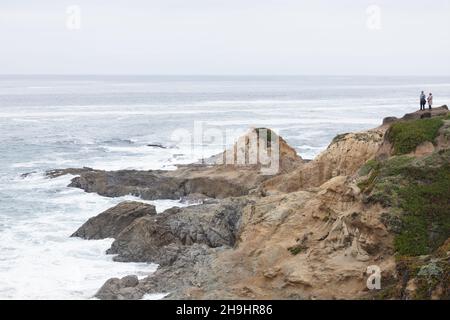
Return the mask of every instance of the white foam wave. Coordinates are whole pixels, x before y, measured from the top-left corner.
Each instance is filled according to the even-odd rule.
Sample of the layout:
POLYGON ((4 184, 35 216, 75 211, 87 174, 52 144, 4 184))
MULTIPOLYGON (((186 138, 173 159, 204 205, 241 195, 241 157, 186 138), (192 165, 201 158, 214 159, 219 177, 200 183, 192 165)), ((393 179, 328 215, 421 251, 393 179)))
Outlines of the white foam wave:
POLYGON ((142 298, 142 300, 160 300, 167 296, 169 294, 163 293, 160 293, 156 294, 145 294, 142 298))
MULTIPOLYGON (((3 216, 1 221, 0 248, 2 255, 0 259, 0 298, 7 299, 82 299, 91 298, 103 283, 109 278, 134 274, 141 278, 150 274, 156 270, 157 265, 142 263, 120 263, 112 261, 113 256, 104 254, 114 239, 94 240, 90 241, 69 237, 73 232, 89 218, 124 200, 140 200, 131 196, 115 198, 108 198, 66 187, 72 176, 64 176, 53 179, 46 178, 41 174, 36 173, 23 178, 17 178, 9 189, 1 189, 2 193, 21 194, 21 206, 14 208, 15 212, 14 219, 3 216)), ((159 200, 155 201, 143 201, 156 205, 158 213, 172 206, 186 206, 178 201, 170 200, 159 200)))

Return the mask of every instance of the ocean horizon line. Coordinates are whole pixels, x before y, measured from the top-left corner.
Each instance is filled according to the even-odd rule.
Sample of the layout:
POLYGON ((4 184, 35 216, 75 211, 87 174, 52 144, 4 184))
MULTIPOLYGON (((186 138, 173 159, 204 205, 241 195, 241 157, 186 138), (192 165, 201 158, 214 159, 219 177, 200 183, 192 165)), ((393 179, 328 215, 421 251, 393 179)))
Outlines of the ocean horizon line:
MULTIPOLYGON (((259 77, 261 78, 268 77, 293 78, 298 77, 357 77, 389 78, 422 77, 424 75, 410 74, 406 74, 402 75, 398 74, 393 75, 383 74, 237 74, 239 73, 233 74, 161 74, 139 73, 20 73, 4 74, 0 73, 0 77, 21 77, 25 76, 38 77, 50 76, 55 77, 69 77, 90 76, 95 77, 99 76, 106 77, 127 77, 131 76, 136 77, 217 77, 221 78, 234 77, 259 77)), ((446 78, 450 77, 450 74, 446 75, 427 75, 427 77, 440 78, 446 78)))

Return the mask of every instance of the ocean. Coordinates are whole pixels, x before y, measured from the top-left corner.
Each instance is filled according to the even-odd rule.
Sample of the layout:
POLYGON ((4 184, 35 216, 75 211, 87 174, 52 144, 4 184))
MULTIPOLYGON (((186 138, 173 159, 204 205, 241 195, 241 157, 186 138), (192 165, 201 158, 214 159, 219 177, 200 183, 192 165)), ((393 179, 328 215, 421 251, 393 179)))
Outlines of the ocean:
MULTIPOLYGON (((398 116, 417 110, 420 91, 433 92, 435 106, 450 103, 450 77, 421 77, 277 76, 22 76, 0 76, 0 299, 89 299, 108 278, 135 274, 143 278, 157 268, 156 264, 114 262, 105 252, 113 239, 87 241, 69 236, 89 218, 124 200, 140 200, 135 197, 108 198, 67 187, 71 175, 48 180, 43 173, 49 169, 86 166, 98 169, 174 169, 176 164, 193 162, 219 152, 250 127, 267 127, 275 130, 306 159, 311 159, 324 150, 336 134, 364 130, 378 126, 385 116, 398 116), (211 139, 207 132, 219 132, 224 139, 211 139), (199 127, 202 131, 201 139, 191 138, 199 127)), ((178 201, 161 199, 147 202, 155 204, 159 212, 174 205, 185 205, 178 201)))

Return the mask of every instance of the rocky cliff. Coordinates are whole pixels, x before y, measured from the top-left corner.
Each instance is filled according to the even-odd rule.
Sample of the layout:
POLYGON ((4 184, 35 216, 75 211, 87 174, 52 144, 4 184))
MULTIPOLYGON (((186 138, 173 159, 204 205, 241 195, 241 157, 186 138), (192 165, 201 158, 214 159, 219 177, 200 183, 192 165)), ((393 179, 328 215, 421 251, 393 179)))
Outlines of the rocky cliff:
MULTIPOLYGON (((89 220, 73 235, 89 239, 111 237, 115 240, 108 252, 115 255, 117 261, 142 261, 159 263, 160 267, 153 275, 141 280, 133 276, 108 280, 96 295, 102 299, 138 299, 147 293, 167 293, 169 299, 217 299, 221 298, 300 299, 450 299, 450 148, 450 119, 447 106, 432 110, 409 114, 401 119, 387 117, 380 127, 363 132, 343 134, 336 137, 325 151, 312 161, 303 161, 283 139, 279 138, 280 170, 270 177, 262 173, 260 164, 230 165, 218 160, 226 158, 229 150, 204 163, 181 167, 174 171, 126 171, 108 172, 89 169, 68 169, 49 172, 50 176, 72 173, 78 175, 70 185, 107 196, 118 196, 132 193, 146 199, 192 197, 203 199, 203 204, 181 208, 173 208, 156 215, 153 207, 134 202, 124 203, 89 220), (381 272, 381 288, 376 290, 367 289, 368 266, 376 266, 381 272)), ((242 147, 244 156, 248 152, 249 136, 260 132, 254 129, 234 146, 234 154, 242 147)), ((270 150, 274 145, 267 142, 264 146, 270 150)))

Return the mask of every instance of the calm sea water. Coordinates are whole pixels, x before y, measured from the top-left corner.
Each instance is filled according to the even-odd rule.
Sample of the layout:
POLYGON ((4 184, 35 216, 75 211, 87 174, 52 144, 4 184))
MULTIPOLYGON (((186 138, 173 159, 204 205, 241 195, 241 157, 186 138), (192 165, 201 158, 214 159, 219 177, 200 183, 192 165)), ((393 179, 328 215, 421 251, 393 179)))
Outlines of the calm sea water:
MULTIPOLYGON (((398 116, 416 110, 420 91, 433 92, 435 105, 450 104, 450 77, 431 78, 385 77, 159 77, 137 76, 0 76, 0 298, 77 299, 90 298, 107 278, 131 274, 144 276, 152 272, 157 266, 149 264, 117 263, 103 253, 113 240, 87 241, 68 237, 88 218, 131 196, 115 199, 106 198, 65 187, 72 177, 63 177, 53 180, 44 178, 43 173, 46 169, 87 166, 102 169, 172 169, 174 164, 191 162, 220 151, 242 132, 253 126, 275 128, 305 158, 312 158, 325 148, 336 133, 363 130, 379 125, 384 116, 398 116), (214 129, 225 134, 228 140, 195 142, 203 148, 195 148, 180 137, 179 132, 191 133, 200 122, 204 129, 214 129), (165 145, 166 149, 146 146, 155 143, 165 145), (26 178, 20 175, 31 172, 26 178)), ((160 211, 174 205, 180 205, 177 201, 161 200, 153 202, 160 211)))

